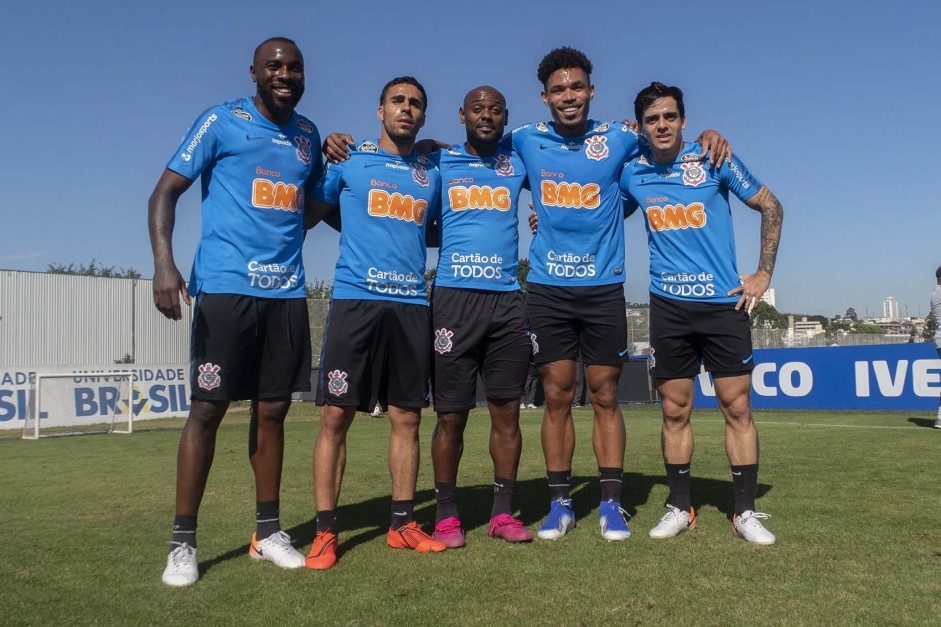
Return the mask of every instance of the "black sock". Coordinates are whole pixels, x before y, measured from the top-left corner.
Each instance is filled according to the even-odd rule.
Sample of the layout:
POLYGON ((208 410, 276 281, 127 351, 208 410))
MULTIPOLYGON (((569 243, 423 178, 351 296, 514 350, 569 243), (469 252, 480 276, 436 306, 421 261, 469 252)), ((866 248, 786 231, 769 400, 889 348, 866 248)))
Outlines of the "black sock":
POLYGON ((691 463, 681 464, 673 464, 665 463, 669 493, 667 504, 687 512, 691 511, 691 493, 690 489, 691 485, 690 472, 691 463))
POLYGON ((515 480, 511 479, 494 476, 494 498, 491 513, 491 518, 495 517, 501 514, 510 514, 512 510, 512 501, 515 491, 515 480))
POLYGON ((612 501, 620 503, 621 490, 622 486, 623 468, 599 467, 599 473, 601 488, 601 501, 612 501))
POLYGON ((328 531, 338 535, 337 510, 332 510, 318 511, 316 518, 317 532, 328 531))
POLYGON ((436 507, 436 523, 449 517, 458 517, 458 512, 456 500, 456 480, 443 482, 435 481, 434 486, 437 506, 436 507))
POLYGON ((748 510, 755 511, 755 503, 757 484, 758 464, 749 465, 731 466, 734 496, 735 513, 740 514, 748 510))
POLYGON ((571 469, 562 471, 547 471, 547 476, 549 487, 550 500, 554 501, 558 499, 569 499, 571 478, 571 469))
POLYGON ((256 501, 256 539, 260 541, 265 539, 281 530, 279 514, 279 500, 271 501, 256 501))
POLYGON ((399 501, 393 500, 391 510, 392 514, 391 521, 391 529, 398 529, 413 520, 414 500, 407 500, 399 501))
POLYGON ((197 516, 174 516, 173 529, 170 541, 170 551, 185 543, 196 549, 196 538, 197 516))

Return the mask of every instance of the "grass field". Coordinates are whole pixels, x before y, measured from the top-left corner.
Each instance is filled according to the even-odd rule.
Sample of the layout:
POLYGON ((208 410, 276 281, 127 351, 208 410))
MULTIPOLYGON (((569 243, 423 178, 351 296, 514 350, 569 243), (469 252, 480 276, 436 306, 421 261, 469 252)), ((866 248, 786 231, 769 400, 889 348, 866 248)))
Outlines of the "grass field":
MULTIPOLYGON (((625 407, 628 435, 623 504, 633 515, 634 536, 621 544, 603 542, 597 526, 598 485, 590 444, 591 410, 576 410, 575 507, 579 527, 559 541, 512 545, 487 538, 492 473, 487 450, 488 417, 477 409, 468 427, 458 493, 468 547, 433 556, 387 549, 384 538, 389 516, 389 483, 386 466, 387 420, 358 417, 350 432, 347 472, 340 507, 340 561, 331 572, 285 571, 249 560, 246 552, 253 527, 254 497, 246 443, 246 412, 231 413, 219 434, 215 463, 199 520, 200 583, 183 590, 160 584, 172 514, 176 448, 181 421, 142 424, 135 435, 95 435, 26 441, 0 438, 0 513, 8 548, 0 564, 0 624, 201 625, 425 625, 440 624, 535 625, 662 624, 920 624, 941 622, 941 528, 938 522, 939 498, 934 467, 941 441, 928 413, 761 412, 757 417, 762 445, 758 508, 774 516, 765 524, 779 537, 775 547, 754 547, 730 534, 731 482, 723 447, 721 416, 713 411, 696 412, 693 494, 700 528, 672 540, 651 540, 646 532, 659 519, 667 492, 659 450, 659 417, 655 407, 625 407)), ((315 531, 311 498, 310 451, 317 428, 317 411, 310 405, 296 404, 290 416, 282 497, 282 524, 305 554, 315 531)), ((516 504, 524 521, 535 531, 548 507, 539 435, 540 411, 523 411, 524 446, 516 504)), ((422 463, 415 514, 428 530, 434 522, 434 510, 429 449, 433 422, 428 416, 422 428, 422 463)))

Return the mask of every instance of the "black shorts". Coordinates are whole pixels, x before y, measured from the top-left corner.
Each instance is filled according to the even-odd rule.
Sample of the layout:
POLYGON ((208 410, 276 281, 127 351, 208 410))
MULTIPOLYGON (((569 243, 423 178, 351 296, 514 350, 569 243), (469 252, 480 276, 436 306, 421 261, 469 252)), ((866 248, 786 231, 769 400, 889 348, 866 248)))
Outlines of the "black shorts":
POLYGON ((456 412, 468 410, 476 406, 476 385, 479 372, 483 377, 488 400, 518 399, 522 396, 532 351, 524 299, 520 291, 501 292, 435 287, 432 300, 432 321, 434 354, 433 377, 434 403, 436 412, 456 412))
POLYGON ((191 396, 193 400, 220 401, 279 398, 298 392, 310 390, 311 362, 310 333, 306 298, 275 299, 233 294, 214 294, 198 293, 195 299, 191 340, 191 396))
POLYGON ((701 303, 670 299, 650 294, 650 332, 651 350, 649 360, 650 373, 656 379, 688 378, 700 374, 701 364, 715 376, 733 376, 750 373, 754 367, 751 338, 750 320, 746 310, 735 310, 735 303, 701 303))
POLYGON ((319 405, 354 406, 361 411, 371 411, 376 400, 383 406, 391 405, 403 408, 428 407, 428 390, 431 356, 429 313, 427 306, 376 300, 335 300, 330 303, 323 341, 317 398, 319 405))
POLYGON ((535 337, 534 346, 534 362, 539 365, 561 360, 576 360, 580 352, 585 365, 609 365, 622 364, 628 351, 625 303, 622 284, 582 287, 563 287, 529 283, 528 292, 528 307, 531 331, 535 337))

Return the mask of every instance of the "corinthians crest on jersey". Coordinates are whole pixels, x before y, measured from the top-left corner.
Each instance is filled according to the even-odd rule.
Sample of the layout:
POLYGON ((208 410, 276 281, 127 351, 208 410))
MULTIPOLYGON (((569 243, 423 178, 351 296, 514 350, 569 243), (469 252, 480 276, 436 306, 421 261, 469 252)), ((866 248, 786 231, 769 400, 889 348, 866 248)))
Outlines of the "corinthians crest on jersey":
POLYGON ((514 169, 510 155, 504 154, 497 154, 494 158, 494 169, 496 173, 501 176, 512 176, 514 173, 514 169))
POLYGON ((602 135, 593 135, 584 140, 586 145, 585 154, 590 159, 599 161, 608 157, 609 151, 607 144, 606 145, 607 138, 602 135))
POLYGON ((689 186, 697 186, 706 181, 706 174, 700 162, 687 162, 681 164, 683 171, 683 184, 689 186))
POLYGON ((452 340, 454 333, 451 331, 443 327, 435 331, 434 347, 437 352, 442 355, 451 351, 453 347, 452 340))
POLYGON ((423 187, 429 187, 429 178, 425 166, 417 162, 410 163, 412 170, 412 174, 414 182, 423 187))

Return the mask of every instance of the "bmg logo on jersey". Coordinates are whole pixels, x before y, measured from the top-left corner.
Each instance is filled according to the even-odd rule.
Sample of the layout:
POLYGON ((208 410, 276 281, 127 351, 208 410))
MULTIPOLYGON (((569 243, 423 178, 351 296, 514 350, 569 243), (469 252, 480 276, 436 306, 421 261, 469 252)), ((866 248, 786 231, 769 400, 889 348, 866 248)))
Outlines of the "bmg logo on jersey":
POLYGON ((255 178, 252 184, 252 205, 257 208, 281 210, 300 214, 304 205, 303 190, 293 184, 288 184, 281 182, 275 182, 262 178, 255 178))
POLYGON ((511 204, 510 189, 503 187, 492 188, 488 186, 481 186, 473 185, 469 187, 457 186, 449 188, 448 195, 452 211, 461 211, 471 209, 509 211, 511 204))
POLYGON ((586 184, 557 182, 550 180, 541 180, 542 205, 547 206, 554 206, 581 209, 596 209, 600 204, 600 186, 594 183, 586 184))
POLYGON ((688 205, 681 204, 658 206, 650 206, 645 209, 651 231, 657 232, 690 228, 702 228, 707 223, 707 217, 703 203, 695 202, 688 205))
POLYGON ((413 222, 420 227, 424 224, 428 205, 427 201, 423 199, 416 199, 410 195, 406 195, 396 192, 391 194, 383 190, 377 189, 371 189, 368 198, 368 211, 369 215, 413 222))

